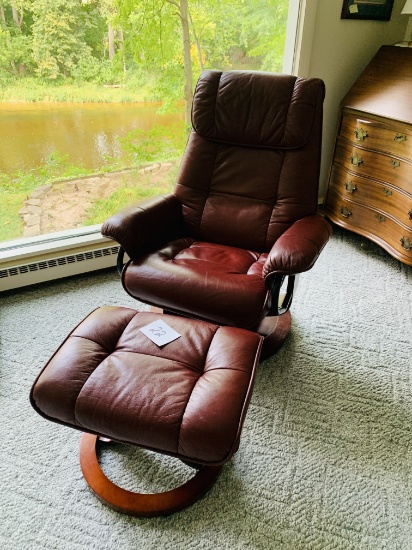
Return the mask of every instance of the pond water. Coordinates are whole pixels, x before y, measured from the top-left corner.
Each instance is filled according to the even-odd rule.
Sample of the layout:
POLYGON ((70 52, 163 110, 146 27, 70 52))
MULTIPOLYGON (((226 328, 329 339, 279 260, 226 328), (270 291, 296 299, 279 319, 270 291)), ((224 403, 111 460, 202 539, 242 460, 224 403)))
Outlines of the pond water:
POLYGON ((90 104, 62 103, 46 103, 22 104, 0 103, 0 172, 11 173, 41 165, 51 153, 58 151, 62 154, 68 154, 71 163, 89 168, 97 168, 105 163, 105 157, 118 157, 122 154, 117 139, 135 128, 150 129, 156 124, 168 126, 184 119, 183 107, 181 113, 164 115, 157 114, 161 104, 151 103, 94 103, 90 104))

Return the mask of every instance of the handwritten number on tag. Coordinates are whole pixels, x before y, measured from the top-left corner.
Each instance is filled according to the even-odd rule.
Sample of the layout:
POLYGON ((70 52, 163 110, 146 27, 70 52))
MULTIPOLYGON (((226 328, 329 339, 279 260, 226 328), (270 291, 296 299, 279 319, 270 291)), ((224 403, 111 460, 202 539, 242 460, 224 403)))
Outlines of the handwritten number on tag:
POLYGON ((160 347, 165 345, 175 340, 181 336, 179 333, 178 333, 164 321, 160 319, 140 328, 140 331, 144 334, 153 342, 160 347))
POLYGON ((148 330, 153 333, 154 336, 159 337, 166 335, 166 331, 162 330, 162 327, 156 327, 148 330))

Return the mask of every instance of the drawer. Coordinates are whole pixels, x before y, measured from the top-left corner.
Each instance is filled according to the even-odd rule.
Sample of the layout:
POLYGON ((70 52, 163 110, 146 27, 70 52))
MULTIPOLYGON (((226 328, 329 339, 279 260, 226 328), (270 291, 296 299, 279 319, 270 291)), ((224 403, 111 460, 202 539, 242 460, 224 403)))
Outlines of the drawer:
POLYGON ((379 153, 358 147, 342 138, 338 138, 336 144, 334 159, 334 163, 337 163, 356 174, 392 184, 393 186, 398 187, 412 195, 412 163, 391 155, 379 153))
POLYGON ((412 127, 406 126, 401 123, 370 120, 360 117, 349 115, 344 115, 342 119, 342 123, 340 131, 341 136, 366 148, 399 156, 412 160, 412 127))
POLYGON ((369 238, 381 246, 393 256, 406 263, 412 266, 412 231, 405 228, 389 217, 383 215, 378 211, 363 205, 348 200, 329 189, 325 207, 327 213, 333 221, 346 228, 361 234, 369 238))
POLYGON ((355 175, 335 164, 332 168, 329 185, 341 196, 358 203, 378 209, 392 216, 405 225, 412 229, 412 196, 398 190, 397 188, 377 182, 367 178, 355 175))

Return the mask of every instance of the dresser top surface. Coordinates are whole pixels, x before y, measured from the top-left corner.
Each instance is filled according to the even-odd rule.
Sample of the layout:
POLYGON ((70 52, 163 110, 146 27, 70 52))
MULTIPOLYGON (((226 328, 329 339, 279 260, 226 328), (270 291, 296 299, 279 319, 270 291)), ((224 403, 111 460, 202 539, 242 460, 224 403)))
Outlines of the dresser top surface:
POLYGON ((403 121, 412 124, 412 48, 406 48, 391 46, 382 46, 341 102, 342 106, 389 118, 403 121))

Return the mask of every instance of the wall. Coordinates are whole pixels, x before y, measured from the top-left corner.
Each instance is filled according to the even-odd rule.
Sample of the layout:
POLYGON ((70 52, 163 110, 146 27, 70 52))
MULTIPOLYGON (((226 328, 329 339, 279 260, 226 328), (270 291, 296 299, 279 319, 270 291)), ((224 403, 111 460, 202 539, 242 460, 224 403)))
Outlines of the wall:
POLYGON ((295 71, 299 76, 319 77, 324 80, 326 87, 326 95, 324 107, 324 126, 320 194, 322 198, 326 188, 329 166, 333 149, 335 131, 339 105, 341 100, 369 62, 381 45, 393 44, 403 39, 408 21, 408 16, 400 15, 406 0, 395 0, 390 22, 362 20, 344 20, 340 18, 343 0, 306 0, 306 9, 309 14, 309 24, 305 30, 302 46, 302 54, 295 71), (314 21, 310 25, 310 16, 314 21))

